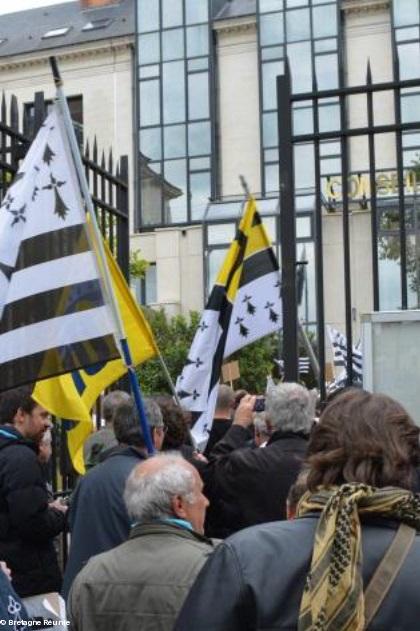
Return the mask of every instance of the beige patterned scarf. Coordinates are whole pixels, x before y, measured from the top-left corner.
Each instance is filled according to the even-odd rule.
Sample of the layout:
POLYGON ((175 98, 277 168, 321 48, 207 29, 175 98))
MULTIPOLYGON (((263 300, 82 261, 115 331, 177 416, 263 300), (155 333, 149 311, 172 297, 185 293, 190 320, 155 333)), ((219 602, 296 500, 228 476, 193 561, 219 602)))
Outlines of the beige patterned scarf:
POLYGON ((298 624, 298 631, 362 631, 364 627, 364 598, 363 593, 361 532, 359 514, 375 514, 402 522, 420 530, 420 499, 410 492, 399 488, 389 487, 378 489, 359 483, 350 483, 340 487, 320 488, 316 493, 306 492, 298 504, 297 513, 298 518, 309 512, 322 511, 316 530, 311 566, 306 581, 301 603, 298 624))

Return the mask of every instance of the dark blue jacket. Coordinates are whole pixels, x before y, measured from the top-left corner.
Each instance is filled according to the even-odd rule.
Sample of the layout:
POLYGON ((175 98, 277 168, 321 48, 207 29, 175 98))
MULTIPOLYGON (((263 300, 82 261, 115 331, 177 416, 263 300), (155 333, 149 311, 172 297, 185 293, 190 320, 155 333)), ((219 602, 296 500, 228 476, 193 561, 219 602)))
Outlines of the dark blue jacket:
POLYGON ((17 593, 22 597, 53 591, 59 591, 61 584, 61 576, 52 539, 64 529, 65 517, 60 511, 48 507, 48 496, 40 465, 37 458, 37 447, 35 443, 24 439, 16 429, 8 425, 1 425, 0 430, 0 559, 6 561, 12 572, 12 583, 17 593))
MULTIPOLYGON (((318 516, 314 515, 290 521, 268 523, 243 530, 219 545, 202 570, 188 596, 173 631, 183 631, 195 629, 202 631, 296 631, 298 617, 305 579, 310 567, 314 537, 318 516)), ((417 534, 409 553, 391 588, 369 627, 369 631, 418 631, 420 627, 419 585, 420 581, 420 534, 417 534)), ((398 523, 377 519, 371 519, 362 524, 363 578, 365 588, 394 538, 398 523)))
POLYGON ((72 583, 76 575, 88 561, 91 556, 104 552, 120 544, 128 538, 131 524, 123 499, 123 493, 126 480, 134 467, 146 457, 134 447, 121 447, 113 450, 105 461, 91 469, 79 482, 72 497, 69 514, 69 524, 71 532, 71 542, 69 556, 65 570, 62 593, 66 599, 72 583))
POLYGON ((4 573, 0 569, 0 618, 1 624, 14 631, 22 628, 21 620, 28 621, 28 617, 24 606, 19 597, 14 590, 9 580, 4 573))

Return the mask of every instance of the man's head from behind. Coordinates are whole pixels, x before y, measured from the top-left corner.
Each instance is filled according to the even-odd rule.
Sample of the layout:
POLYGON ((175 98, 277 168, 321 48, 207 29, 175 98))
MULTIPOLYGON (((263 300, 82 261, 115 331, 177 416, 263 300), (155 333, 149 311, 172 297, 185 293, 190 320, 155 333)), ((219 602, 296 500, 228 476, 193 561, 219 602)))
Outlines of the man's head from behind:
POLYGON ((279 383, 281 384, 270 386, 267 390, 265 408, 267 425, 274 431, 280 430, 286 432, 303 432, 309 434, 313 423, 315 411, 315 396, 306 388, 296 383, 279 383))
POLYGON ((231 418, 233 411, 235 403, 235 394, 232 388, 224 384, 220 384, 218 388, 216 404, 215 412, 215 416, 221 418, 231 418))
POLYGON ((114 413, 119 404, 125 401, 126 402, 130 400, 130 396, 126 391, 116 390, 109 393, 103 397, 101 407, 102 416, 107 426, 112 425, 114 413))
MULTIPOLYGON (((145 448, 145 442, 142 430, 140 424, 138 412, 133 400, 130 396, 127 400, 124 400, 115 408, 113 420, 114 431, 117 442, 121 444, 145 448)), ((144 398, 143 403, 148 423, 150 427, 155 448, 159 450, 161 448, 164 436, 164 425, 161 411, 158 404, 153 400, 149 398, 144 398)))
POLYGON ((205 512, 209 502, 202 492, 203 484, 197 470, 176 452, 167 452, 152 457, 139 465, 134 469, 127 480, 124 494, 124 498, 129 514, 134 521, 141 523, 149 523, 174 518, 182 519, 188 521, 196 532, 204 533, 204 526, 205 512))
POLYGON ((38 443, 42 438, 45 432, 51 425, 50 414, 31 397, 32 388, 29 386, 23 386, 18 388, 4 392, 0 396, 0 424, 12 424, 20 433, 23 437, 38 443))

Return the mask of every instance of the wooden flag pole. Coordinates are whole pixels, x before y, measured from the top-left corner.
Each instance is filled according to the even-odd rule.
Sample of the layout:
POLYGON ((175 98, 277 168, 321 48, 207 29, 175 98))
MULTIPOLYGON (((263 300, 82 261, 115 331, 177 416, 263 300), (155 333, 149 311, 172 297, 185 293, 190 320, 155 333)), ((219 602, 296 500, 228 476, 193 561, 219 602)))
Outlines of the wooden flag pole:
POLYGON ((57 93, 56 100, 59 107, 67 138, 78 178, 81 191, 86 207, 87 214, 90 218, 91 231, 87 231, 90 238, 94 240, 93 250, 97 255, 99 268, 114 319, 118 339, 116 339, 123 360, 126 366, 131 388, 139 415, 140 423, 145 443, 149 454, 153 454, 155 450, 143 403, 140 389, 124 329, 122 320, 113 290, 106 259, 102 236, 99 230, 89 189, 67 102, 62 88, 63 84, 55 57, 51 56, 49 60, 57 93))

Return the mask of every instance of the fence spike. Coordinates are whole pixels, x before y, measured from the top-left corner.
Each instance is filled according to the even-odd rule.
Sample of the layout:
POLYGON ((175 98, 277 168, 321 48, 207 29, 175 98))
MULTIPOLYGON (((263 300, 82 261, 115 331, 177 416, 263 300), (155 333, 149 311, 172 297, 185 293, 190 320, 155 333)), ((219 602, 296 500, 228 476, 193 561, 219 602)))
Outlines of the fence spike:
POLYGON ((17 98, 14 94, 13 96, 12 94, 11 99, 10 114, 11 128, 18 132, 19 129, 19 112, 18 107, 17 98))
POLYGON ((318 91, 318 84, 316 71, 314 68, 312 83, 312 92, 317 93, 318 91))
POLYGON ((369 56, 367 63, 366 81, 367 85, 371 85, 372 83, 372 74, 371 69, 370 58, 369 56))
POLYGON ((86 140, 85 151, 85 158, 88 159, 90 158, 90 150, 89 139, 86 140))
POLYGON ((98 150, 96 134, 94 138, 93 150, 93 154, 92 158, 95 163, 99 162, 98 161, 98 150))
POLYGON ((102 151, 101 160, 101 165, 100 165, 103 170, 105 170, 106 166, 104 165, 106 164, 105 161, 105 156, 104 151, 102 151))
POLYGON ((110 174, 113 174, 113 155, 112 148, 111 148, 109 153, 108 166, 108 170, 110 174))
POLYGON ((400 66, 398 52, 397 46, 395 43, 392 47, 392 56, 394 72, 394 81, 399 81, 400 79, 400 66))
POLYGON ((1 119, 4 124, 8 123, 7 122, 7 110, 5 93, 4 90, 2 94, 1 113, 1 119))

